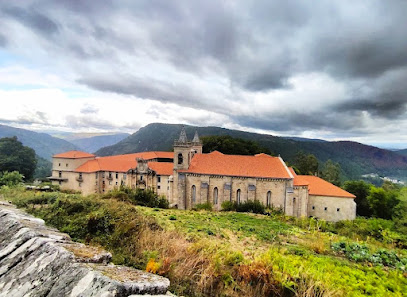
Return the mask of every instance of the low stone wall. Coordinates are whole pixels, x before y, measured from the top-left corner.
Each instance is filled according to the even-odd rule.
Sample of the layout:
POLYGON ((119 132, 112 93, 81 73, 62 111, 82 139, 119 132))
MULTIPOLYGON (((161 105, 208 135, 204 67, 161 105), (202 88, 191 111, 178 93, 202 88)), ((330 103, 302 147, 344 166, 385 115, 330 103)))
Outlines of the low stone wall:
POLYGON ((170 282, 167 278, 126 267, 108 264, 111 258, 111 254, 99 249, 72 242, 68 235, 61 233, 57 230, 46 226, 43 220, 33 217, 17 209, 8 203, 0 201, 0 296, 79 296, 83 297, 88 296, 108 297, 137 296, 145 294, 153 295, 166 294, 170 282))

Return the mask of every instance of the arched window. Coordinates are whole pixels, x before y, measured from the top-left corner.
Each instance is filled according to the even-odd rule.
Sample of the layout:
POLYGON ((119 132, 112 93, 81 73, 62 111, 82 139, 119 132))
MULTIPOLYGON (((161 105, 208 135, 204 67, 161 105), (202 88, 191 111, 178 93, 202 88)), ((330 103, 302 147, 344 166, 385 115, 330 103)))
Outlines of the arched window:
POLYGON ((266 206, 269 207, 271 206, 271 191, 268 191, 267 194, 266 206))
POLYGON ((182 153, 179 153, 178 156, 178 163, 180 166, 183 162, 183 157, 182 153))
POLYGON ((241 191, 239 188, 237 191, 237 203, 240 204, 241 200, 241 191))
POLYGON ((217 205, 218 203, 218 189, 219 188, 215 187, 213 193, 213 197, 214 205, 217 205))
POLYGON ((192 204, 195 204, 196 202, 196 188, 194 184, 192 187, 192 204))

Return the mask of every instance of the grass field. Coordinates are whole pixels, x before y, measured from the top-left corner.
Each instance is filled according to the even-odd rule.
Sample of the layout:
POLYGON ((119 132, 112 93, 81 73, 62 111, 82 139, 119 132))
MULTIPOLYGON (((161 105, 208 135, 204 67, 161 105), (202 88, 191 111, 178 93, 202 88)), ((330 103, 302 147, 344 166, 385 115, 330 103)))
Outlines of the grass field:
MULTIPOLYGON (((76 194, 27 192, 21 189, 2 188, 0 193, 3 197, 70 235, 75 240, 102 247, 112 252, 114 263, 129 265, 168 277, 171 281, 171 292, 186 296, 407 296, 407 251, 399 248, 395 240, 388 240, 388 234, 395 231, 386 229, 385 222, 356 221, 361 226, 376 226, 377 232, 361 230, 348 235, 344 223, 341 228, 311 219, 293 219, 274 212, 268 216, 245 213, 198 211, 188 211, 141 207, 112 198, 104 199, 98 196, 83 197, 76 194), (375 236, 376 232, 387 236, 375 236)), ((392 237, 403 236, 394 233, 392 237)))

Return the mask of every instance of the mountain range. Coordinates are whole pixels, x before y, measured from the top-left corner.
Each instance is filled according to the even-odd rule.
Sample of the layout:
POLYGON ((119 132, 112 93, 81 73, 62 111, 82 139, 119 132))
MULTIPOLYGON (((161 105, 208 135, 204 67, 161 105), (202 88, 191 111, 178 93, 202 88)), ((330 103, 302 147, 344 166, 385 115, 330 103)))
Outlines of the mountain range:
POLYGON ((45 133, 39 133, 28 130, 13 127, 0 124, 0 138, 7 137, 12 137, 16 136, 19 141, 23 143, 23 145, 30 147, 34 149, 37 155, 47 160, 52 160, 52 155, 66 151, 72 150, 76 150, 79 148, 71 143, 63 139, 57 138, 45 133))
MULTIPOLYGON (((293 164, 296 154, 300 151, 314 154, 321 163, 325 162, 329 159, 340 164, 343 174, 346 179, 358 179, 362 174, 375 173, 384 176, 388 176, 407 180, 407 156, 403 155, 399 153, 351 141, 337 141, 333 142, 313 139, 309 140, 302 138, 279 137, 270 135, 247 132, 216 127, 197 127, 184 125, 189 138, 193 137, 195 131, 198 131, 200 136, 215 135, 224 135, 256 141, 262 146, 268 148, 277 155, 281 155, 286 162, 293 164)), ((178 137, 183 125, 177 124, 169 124, 153 123, 142 128, 133 134, 114 145, 102 148, 95 153, 98 155, 103 156, 155 150, 162 150, 167 151, 171 150, 174 140, 178 137)))
POLYGON ((72 143, 81 149, 81 150, 92 153, 95 152, 101 148, 108 146, 113 145, 128 137, 131 134, 125 133, 119 133, 115 134, 101 135, 95 136, 68 140, 72 143))

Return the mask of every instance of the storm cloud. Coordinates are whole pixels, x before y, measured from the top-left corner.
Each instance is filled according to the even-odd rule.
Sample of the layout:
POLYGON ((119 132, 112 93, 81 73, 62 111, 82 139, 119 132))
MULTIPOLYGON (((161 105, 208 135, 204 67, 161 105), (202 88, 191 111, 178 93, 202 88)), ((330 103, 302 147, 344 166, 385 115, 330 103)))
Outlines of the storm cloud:
MULTIPOLYGON (((390 130, 396 120, 402 126, 407 112, 407 39, 405 35, 407 2, 394 0, 384 1, 333 1, 323 0, 310 3, 298 0, 250 1, 190 1, 186 0, 168 1, 163 0, 125 1, 74 1, 29 0, 22 2, 4 2, 0 4, 0 46, 19 53, 41 70, 46 66, 54 73, 62 73, 73 85, 104 94, 115 94, 115 100, 120 97, 154 101, 164 104, 176 104, 181 110, 194 109, 200 114, 195 118, 181 112, 176 120, 205 125, 204 110, 208 113, 207 120, 212 124, 284 134, 291 133, 301 135, 307 132, 329 131, 331 136, 376 134, 378 122, 390 130)), ((104 129, 115 127, 114 123, 101 124, 88 118, 68 116, 67 124, 76 128, 83 125, 104 129)), ((81 110, 86 115, 97 113, 98 107, 81 110)), ((164 111, 159 111, 156 117, 165 119, 164 111)))

